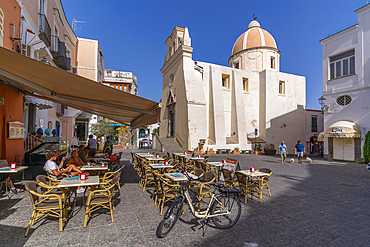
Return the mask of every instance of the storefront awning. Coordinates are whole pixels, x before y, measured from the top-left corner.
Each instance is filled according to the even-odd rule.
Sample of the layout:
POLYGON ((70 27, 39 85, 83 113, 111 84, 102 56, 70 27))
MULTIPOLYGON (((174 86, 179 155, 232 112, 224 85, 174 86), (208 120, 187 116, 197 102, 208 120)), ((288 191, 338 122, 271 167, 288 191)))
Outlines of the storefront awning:
POLYGON ((361 131, 360 127, 356 124, 352 122, 346 121, 338 121, 340 122, 333 123, 327 130, 326 135, 327 137, 346 138, 360 138, 361 136, 361 131))
POLYGON ((322 142, 324 142, 324 132, 322 132, 320 133, 319 134, 317 138, 317 141, 322 142))
POLYGON ((153 124, 160 120, 153 116, 158 116, 159 103, 139 97, 98 83, 88 79, 38 61, 6 49, 0 46, 0 82, 7 84, 17 88, 26 94, 72 107, 89 113, 94 114, 108 118, 120 123, 131 123, 137 119, 135 126, 139 127, 145 125, 153 124))

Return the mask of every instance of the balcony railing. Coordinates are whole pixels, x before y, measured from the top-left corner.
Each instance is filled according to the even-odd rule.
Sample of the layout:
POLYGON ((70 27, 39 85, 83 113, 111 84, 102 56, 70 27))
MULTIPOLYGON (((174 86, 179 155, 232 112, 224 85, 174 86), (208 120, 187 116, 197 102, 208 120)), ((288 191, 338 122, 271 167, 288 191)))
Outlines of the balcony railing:
POLYGON ((39 14, 39 38, 45 43, 47 47, 50 47, 51 43, 51 29, 46 17, 44 14, 39 14))
POLYGON ((55 64, 59 67, 66 70, 70 70, 70 58, 66 57, 66 47, 64 42, 61 42, 57 36, 52 35, 51 50, 55 64))
POLYGON ((311 132, 317 132, 318 131, 318 127, 316 126, 311 126, 311 132))

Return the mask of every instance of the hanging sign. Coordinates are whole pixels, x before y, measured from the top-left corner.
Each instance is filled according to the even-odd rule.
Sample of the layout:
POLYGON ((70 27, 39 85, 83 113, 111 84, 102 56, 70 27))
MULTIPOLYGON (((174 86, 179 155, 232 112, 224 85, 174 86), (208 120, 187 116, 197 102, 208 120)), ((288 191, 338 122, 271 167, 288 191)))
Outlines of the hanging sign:
POLYGON ((23 139, 24 137, 24 124, 20 122, 8 122, 8 139, 23 139))

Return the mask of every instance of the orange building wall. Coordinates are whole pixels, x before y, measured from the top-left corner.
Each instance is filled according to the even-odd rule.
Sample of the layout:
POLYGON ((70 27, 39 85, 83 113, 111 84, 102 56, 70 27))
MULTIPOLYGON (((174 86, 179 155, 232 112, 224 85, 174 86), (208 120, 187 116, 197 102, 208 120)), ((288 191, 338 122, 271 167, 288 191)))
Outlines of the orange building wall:
POLYGON ((3 47, 8 49, 11 50, 18 51, 19 44, 20 44, 19 40, 16 40, 13 45, 13 42, 11 38, 12 36, 13 38, 13 28, 12 24, 15 24, 15 38, 19 38, 20 22, 21 9, 16 0, 9 0, 3 1, 4 0, 0 1, 0 7, 4 13, 4 28, 3 47))
POLYGON ((4 105, 0 105, 0 159, 6 159, 9 163, 14 162, 21 163, 24 153, 24 139, 7 139, 8 134, 7 123, 9 122, 18 121, 23 123, 23 100, 22 93, 12 88, 0 83, 0 97, 4 99, 4 105))

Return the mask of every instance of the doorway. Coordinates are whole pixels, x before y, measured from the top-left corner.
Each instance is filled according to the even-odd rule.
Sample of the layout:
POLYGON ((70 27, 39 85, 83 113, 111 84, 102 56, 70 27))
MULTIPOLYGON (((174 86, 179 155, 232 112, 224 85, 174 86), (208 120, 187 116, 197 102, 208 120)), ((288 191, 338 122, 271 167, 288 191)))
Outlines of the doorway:
POLYGON ((354 161, 355 161, 355 143, 354 138, 333 138, 333 158, 337 160, 354 161))
POLYGON ((168 124, 169 122, 168 131, 168 137, 174 137, 175 120, 175 116, 174 111, 169 111, 169 116, 168 120, 169 118, 168 122, 169 120, 168 124))

